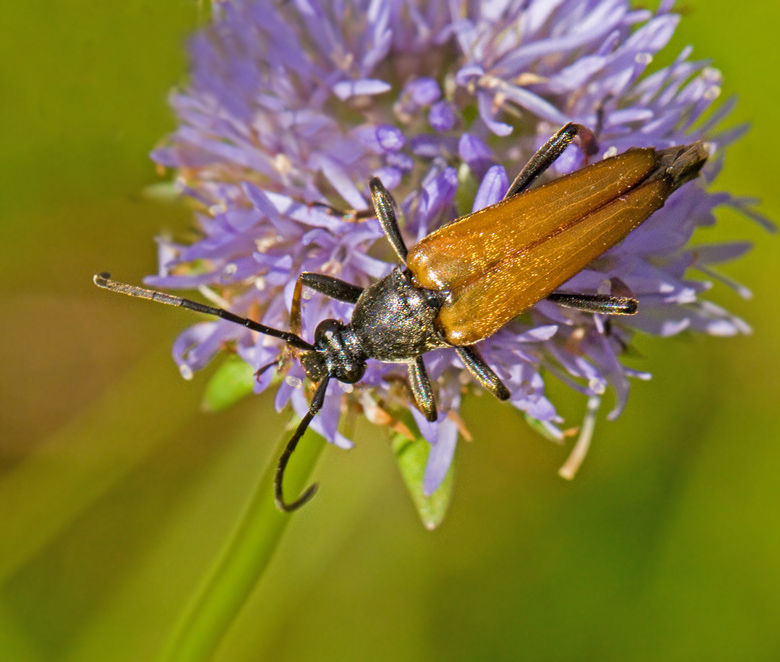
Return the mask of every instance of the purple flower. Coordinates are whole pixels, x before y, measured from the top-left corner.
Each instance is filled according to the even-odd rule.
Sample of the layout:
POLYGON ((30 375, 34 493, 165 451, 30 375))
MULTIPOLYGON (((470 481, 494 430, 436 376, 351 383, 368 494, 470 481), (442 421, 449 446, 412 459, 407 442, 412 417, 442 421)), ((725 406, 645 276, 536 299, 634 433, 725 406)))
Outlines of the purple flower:
MULTIPOLYGON (((215 19, 191 41, 192 79, 171 98, 180 126, 152 156, 159 164, 177 169, 181 190, 195 202, 200 238, 187 246, 160 239, 160 273, 145 282, 168 288, 195 288, 224 307, 278 329, 287 329, 294 284, 301 271, 324 273, 363 286, 388 273, 394 261, 376 220, 357 221, 314 203, 355 210, 368 209, 367 181, 375 174, 394 192, 406 220, 402 228, 409 246, 452 218, 497 202, 527 157, 568 120, 593 128, 600 151, 590 161, 637 146, 663 147, 705 139, 713 153, 702 178, 674 194, 662 210, 566 284, 567 291, 631 291, 642 302, 639 315, 611 321, 608 334, 603 318, 542 302, 479 345, 482 354, 512 392, 511 403, 557 437, 561 420, 545 394, 543 377, 552 374, 591 398, 582 440, 565 473, 573 473, 589 437, 600 396, 611 386, 618 402, 609 417, 618 416, 628 397, 629 377, 648 378, 623 366, 619 357, 637 330, 668 337, 686 330, 726 336, 750 331, 745 323, 702 297, 716 279, 747 295, 746 289, 717 274, 714 265, 743 254, 748 245, 688 246, 694 230, 714 223, 713 208, 729 204, 770 226, 741 199, 705 188, 720 169, 724 150, 742 131, 718 132, 718 124, 734 104, 728 101, 704 123, 700 119, 720 93, 720 74, 685 49, 671 65, 646 76, 647 65, 668 42, 679 20, 665 0, 657 11, 632 10, 626 0, 428 1, 225 0, 215 4, 215 19)), ((473 383, 452 349, 426 354, 428 372, 438 385, 439 423, 430 424, 412 407, 419 429, 432 446, 423 486, 430 495, 441 482, 453 457, 458 431, 456 415, 463 391, 473 383)), ((185 376, 207 363, 228 342, 256 371, 278 361, 283 344, 222 320, 194 325, 177 339, 173 353, 185 376)), ((338 421, 347 399, 370 413, 409 406, 394 384, 406 375, 403 366, 370 362, 364 379, 355 388, 333 382, 313 428, 344 448, 352 443, 338 433, 338 421)), ((303 336, 310 339, 317 322, 327 317, 348 320, 351 306, 313 294, 303 305, 303 336)), ((308 406, 302 367, 289 361, 275 400, 278 410, 290 402, 301 416, 308 406)), ((551 169, 558 175, 582 166, 586 157, 571 146, 551 169)), ((258 393, 271 385, 274 371, 264 370, 255 382, 258 393)))

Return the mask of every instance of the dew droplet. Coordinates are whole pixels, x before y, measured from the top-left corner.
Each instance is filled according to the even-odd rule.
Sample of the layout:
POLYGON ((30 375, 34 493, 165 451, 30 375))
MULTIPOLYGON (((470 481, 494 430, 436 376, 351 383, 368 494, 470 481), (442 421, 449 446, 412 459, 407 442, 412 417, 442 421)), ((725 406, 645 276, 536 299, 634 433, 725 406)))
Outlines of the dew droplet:
POLYGON ((641 52, 636 54, 635 58, 635 62, 638 64, 647 66, 653 61, 653 57, 651 53, 647 52, 641 52))
POLYGON ((720 95, 722 90, 719 85, 712 85, 704 92, 703 96, 705 100, 710 101, 717 99, 720 95))
POLYGON ((706 80, 713 83, 720 84, 723 80, 723 76, 720 70, 714 67, 705 67, 702 71, 702 77, 706 80))
POLYGON ((231 281, 237 272, 237 265, 231 262, 225 265, 223 269, 221 274, 221 278, 223 282, 227 282, 231 281))
POLYGON ((293 168, 292 163, 289 157, 286 154, 280 153, 273 158, 273 167, 279 174, 283 175, 287 175, 291 172, 293 168))
POLYGON ((590 390, 592 390, 595 394, 600 395, 606 392, 606 385, 603 379, 594 377, 590 379, 588 385, 590 390))

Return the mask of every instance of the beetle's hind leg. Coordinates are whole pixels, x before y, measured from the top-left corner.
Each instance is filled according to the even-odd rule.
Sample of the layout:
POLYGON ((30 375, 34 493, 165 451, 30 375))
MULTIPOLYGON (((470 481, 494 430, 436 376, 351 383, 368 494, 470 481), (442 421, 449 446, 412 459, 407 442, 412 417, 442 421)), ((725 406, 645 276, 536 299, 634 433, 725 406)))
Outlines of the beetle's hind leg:
POLYGON ((575 137, 579 137, 579 141, 585 154, 589 156, 597 151, 597 142, 595 136, 591 130, 583 125, 572 123, 567 123, 542 146, 529 160, 510 186, 503 199, 507 199, 524 191, 558 159, 575 137))
POLYGON ((485 389, 500 400, 508 400, 510 397, 510 392, 493 370, 490 368, 476 348, 471 346, 454 347, 459 357, 469 371, 485 389))
POLYGON ((585 312, 609 315, 632 315, 638 313, 638 302, 635 298, 596 294, 576 294, 555 292, 545 297, 549 301, 585 312))

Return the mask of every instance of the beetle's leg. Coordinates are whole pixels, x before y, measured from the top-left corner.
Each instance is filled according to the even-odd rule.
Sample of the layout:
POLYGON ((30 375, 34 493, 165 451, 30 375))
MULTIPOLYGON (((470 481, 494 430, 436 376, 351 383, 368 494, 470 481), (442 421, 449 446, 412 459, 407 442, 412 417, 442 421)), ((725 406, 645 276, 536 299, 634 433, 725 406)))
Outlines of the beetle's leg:
POLYGON ((369 208, 363 209, 349 209, 345 210, 339 209, 327 203, 321 202, 312 202, 311 206, 325 209, 332 215, 340 217, 347 222, 353 223, 357 223, 375 216, 374 210, 369 208))
POLYGON ((401 262, 405 265, 407 257, 407 249, 399 230, 397 222, 393 198, 378 178, 373 177, 369 182, 373 206, 377 217, 386 236, 401 262))
POLYGON ((596 144, 595 137, 590 129, 582 125, 572 123, 568 123, 555 134, 534 154, 511 184, 504 198, 509 198, 527 189, 529 185, 548 169, 551 164, 559 157, 570 143, 579 135, 586 153, 590 152, 596 144))
POLYGON ((331 298, 341 301, 354 304, 363 292, 363 288, 327 275, 304 272, 299 275, 295 286, 291 308, 291 330, 299 336, 301 332, 301 309, 302 287, 306 286, 331 298))
POLYGON ((304 272, 299 275, 296 285, 296 289, 300 290, 301 286, 305 286, 323 294, 333 299, 353 304, 356 303, 363 291, 363 288, 333 277, 322 274, 308 272, 304 272))
POLYGON ((507 388, 491 368, 487 364, 474 346, 454 347, 459 357, 466 367, 484 388, 500 400, 508 400, 511 394, 507 388))
POLYGON ((410 385, 417 407, 423 414, 428 421, 433 422, 437 420, 437 409, 430 380, 428 376, 421 356, 417 356, 414 360, 408 362, 408 370, 410 385))
POLYGON ((316 483, 311 485, 292 503, 285 502, 283 495, 283 481, 284 473, 290 457, 314 416, 319 412, 323 405, 325 394, 330 377, 328 374, 319 383, 312 399, 309 409, 299 424, 290 440, 286 446, 279 459, 274 476, 274 498, 278 509, 284 512, 291 512, 299 508, 313 497, 318 487, 316 483))
POLYGON ((549 301, 585 312, 612 315, 632 315, 638 312, 638 302, 635 298, 596 294, 576 294, 555 292, 545 297, 549 301))

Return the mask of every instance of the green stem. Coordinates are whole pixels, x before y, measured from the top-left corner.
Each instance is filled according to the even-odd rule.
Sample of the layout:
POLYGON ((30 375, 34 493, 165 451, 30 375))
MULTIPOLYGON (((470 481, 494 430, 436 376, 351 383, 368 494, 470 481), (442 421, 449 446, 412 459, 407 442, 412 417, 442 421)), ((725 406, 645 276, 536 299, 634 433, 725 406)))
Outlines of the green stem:
MULTIPOLYGON (((291 518, 291 514, 281 513, 276 509, 273 498, 273 484, 275 463, 271 463, 262 476, 236 528, 216 565, 187 609, 162 658, 166 662, 199 662, 212 659, 230 627, 266 570, 291 518)), ((285 475, 285 492, 290 495, 299 494, 309 477, 325 444, 324 440, 309 430, 303 438, 285 475)))

